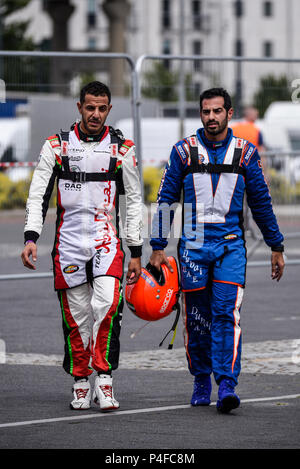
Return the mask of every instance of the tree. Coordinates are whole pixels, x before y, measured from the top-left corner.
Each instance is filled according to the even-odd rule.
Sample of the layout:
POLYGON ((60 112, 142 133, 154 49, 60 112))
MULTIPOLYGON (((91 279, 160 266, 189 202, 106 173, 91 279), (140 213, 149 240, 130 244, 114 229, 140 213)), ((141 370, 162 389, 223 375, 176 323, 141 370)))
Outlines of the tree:
MULTIPOLYGON (((162 62, 156 62, 151 70, 144 74, 145 85, 142 88, 142 92, 143 96, 165 102, 171 102, 178 101, 179 72, 170 71, 162 62)), ((191 74, 185 74, 184 80, 185 88, 185 95, 186 101, 193 101, 199 97, 195 95, 191 74)))
POLYGON ((177 100, 177 94, 176 87, 178 79, 177 73, 171 72, 164 64, 160 62, 156 62, 154 65, 152 70, 148 71, 144 74, 145 84, 142 88, 142 92, 143 96, 150 98, 155 98, 160 101, 169 102, 177 100))
POLYGON ((26 29, 27 29, 29 22, 25 21, 19 22, 21 21, 6 24, 6 19, 12 14, 21 9, 25 7, 29 4, 30 0, 0 0, 1 30, 1 48, 5 50, 33 50, 34 46, 33 41, 29 38, 25 38, 26 29))
POLYGON ((253 101, 253 105, 258 109, 260 117, 263 117, 266 110, 271 103, 275 101, 290 101, 291 97, 291 93, 287 77, 284 75, 277 77, 271 74, 265 76, 260 79, 260 86, 257 92, 255 93, 253 101))
MULTIPOLYGON (((1 60, 1 74, 6 84, 6 90, 17 90, 36 91, 40 89, 46 92, 49 79, 49 63, 48 59, 35 58, 31 57, 7 57, 1 60)), ((0 0, 0 22, 1 49, 10 50, 31 51, 37 49, 31 37, 26 37, 26 31, 30 21, 15 21, 11 22, 7 20, 10 15, 29 5, 30 0, 0 0)))

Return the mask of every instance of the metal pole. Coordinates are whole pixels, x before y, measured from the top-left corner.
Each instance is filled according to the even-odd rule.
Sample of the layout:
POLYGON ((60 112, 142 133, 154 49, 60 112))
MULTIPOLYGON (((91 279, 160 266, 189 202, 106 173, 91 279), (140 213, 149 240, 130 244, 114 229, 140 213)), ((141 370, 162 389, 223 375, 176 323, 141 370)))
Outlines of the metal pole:
MULTIPOLYGON (((241 111, 242 103, 242 65, 241 61, 236 61, 236 73, 235 106, 235 113, 237 118, 240 118, 242 113, 241 111)), ((242 4, 241 0, 235 0, 234 7, 235 5, 236 29, 236 54, 241 57, 242 53, 241 28, 241 20, 243 4, 242 4)))
MULTIPOLYGON (((286 52, 288 56, 289 54, 293 55, 293 19, 294 21, 293 14, 293 0, 287 0, 286 11, 286 52)), ((287 75, 290 80, 292 79, 292 65, 289 63, 287 66, 287 75)))
MULTIPOLYGON (((3 45, 3 23, 1 11, 0 12, 0 50, 2 49, 3 45)), ((4 80, 4 75, 3 62, 2 57, 0 57, 0 79, 4 80)))
MULTIPOLYGON (((181 62, 179 70, 179 141, 184 137, 184 131, 185 109, 185 81, 184 66, 184 62, 181 62)), ((184 55, 184 4, 183 0, 180 0, 180 10, 179 14, 180 18, 179 38, 180 42, 180 55, 184 55)))
POLYGON ((139 77, 135 69, 132 69, 132 105, 133 113, 134 135, 134 141, 136 148, 136 153, 141 183, 142 202, 144 203, 144 196, 143 173, 142 148, 141 133, 141 111, 140 109, 141 105, 141 101, 139 81, 139 77))

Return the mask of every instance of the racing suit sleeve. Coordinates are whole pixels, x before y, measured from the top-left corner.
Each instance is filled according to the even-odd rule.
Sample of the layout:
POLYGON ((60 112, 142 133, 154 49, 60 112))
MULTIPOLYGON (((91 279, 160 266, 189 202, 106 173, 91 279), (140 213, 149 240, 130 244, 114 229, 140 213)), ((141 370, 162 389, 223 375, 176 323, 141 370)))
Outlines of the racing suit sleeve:
POLYGON ((260 230, 263 236, 265 242, 269 247, 278 246, 282 243, 284 238, 279 229, 277 221, 273 209, 271 196, 269 192, 268 186, 265 180, 261 161, 257 149, 249 144, 249 153, 252 147, 252 153, 246 162, 244 161, 243 165, 246 170, 246 174, 245 179, 246 187, 247 201, 252 213, 253 218, 260 230))
POLYGON ((122 158, 122 175, 125 194, 126 214, 124 232, 126 243, 131 253, 131 257, 141 257, 143 241, 142 234, 142 228, 143 224, 142 222, 143 210, 140 179, 135 157, 135 146, 133 145, 122 158))
POLYGON ((172 205, 180 201, 184 166, 182 158, 184 157, 184 153, 180 156, 177 149, 180 142, 172 147, 172 149, 169 161, 166 165, 161 181, 157 199, 157 208, 153 218, 150 244, 153 250, 162 250, 167 246, 168 242, 167 238, 172 224, 176 207, 172 205))
POLYGON ((50 199, 53 189, 56 176, 56 161, 55 154, 48 140, 43 145, 38 163, 34 171, 29 191, 29 193, 26 205, 26 211, 24 231, 24 238, 25 242, 29 240, 36 242, 41 234, 44 222, 48 208, 50 199))

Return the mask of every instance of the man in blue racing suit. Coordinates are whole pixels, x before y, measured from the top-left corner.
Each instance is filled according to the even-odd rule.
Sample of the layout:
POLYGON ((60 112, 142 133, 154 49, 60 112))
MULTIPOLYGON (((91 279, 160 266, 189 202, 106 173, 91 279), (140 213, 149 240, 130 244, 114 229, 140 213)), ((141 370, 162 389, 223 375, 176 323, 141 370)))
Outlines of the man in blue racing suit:
POLYGON ((253 217, 262 233, 265 242, 271 249, 272 278, 279 281, 283 274, 284 265, 283 252, 283 237, 279 230, 258 152, 255 146, 248 141, 235 137, 227 125, 233 114, 230 95, 223 88, 213 88, 202 93, 200 97, 200 115, 203 125, 194 135, 177 142, 173 148, 163 176, 158 194, 158 209, 153 220, 151 245, 153 251, 149 262, 158 269, 163 262, 170 267, 164 250, 168 243, 167 239, 175 209, 183 190, 183 227, 178 246, 178 254, 181 272, 181 287, 183 294, 183 312, 185 324, 185 345, 189 370, 194 377, 194 390, 191 401, 194 406, 210 404, 212 372, 218 387, 217 410, 226 413, 239 406, 240 400, 235 391, 241 366, 241 341, 240 312, 245 284, 246 252, 243 228, 243 203, 245 190, 253 217))

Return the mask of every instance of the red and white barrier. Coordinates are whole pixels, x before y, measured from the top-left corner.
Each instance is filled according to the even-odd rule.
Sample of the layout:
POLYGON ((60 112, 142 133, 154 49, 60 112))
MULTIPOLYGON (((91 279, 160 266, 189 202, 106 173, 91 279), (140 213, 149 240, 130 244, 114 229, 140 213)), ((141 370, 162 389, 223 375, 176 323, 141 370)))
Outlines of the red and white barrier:
POLYGON ((0 168, 3 167, 3 168, 20 167, 35 167, 37 164, 37 162, 0 162, 0 168))

